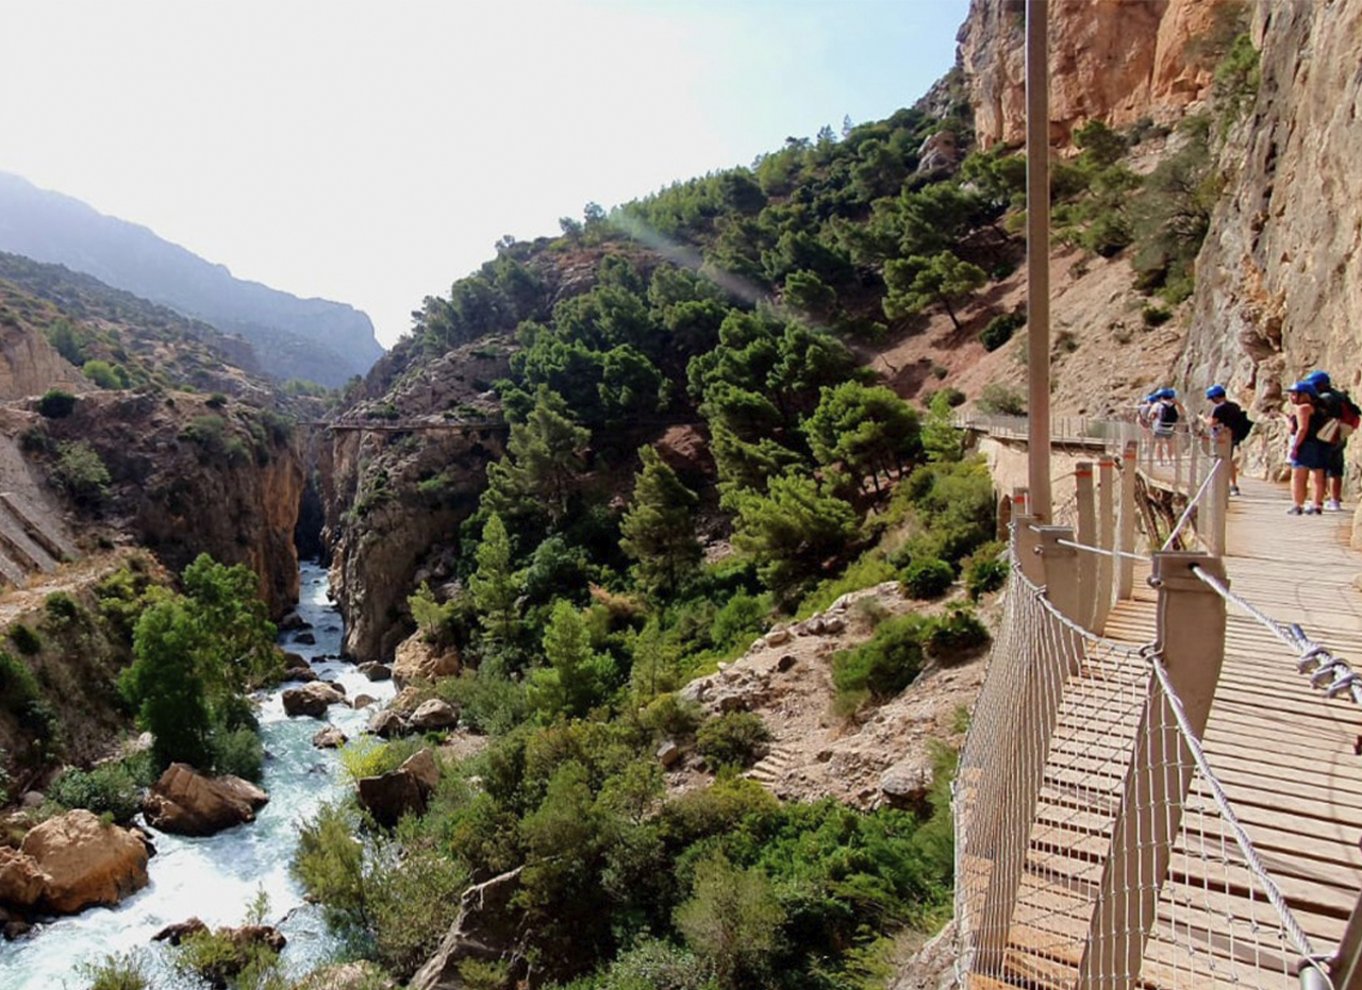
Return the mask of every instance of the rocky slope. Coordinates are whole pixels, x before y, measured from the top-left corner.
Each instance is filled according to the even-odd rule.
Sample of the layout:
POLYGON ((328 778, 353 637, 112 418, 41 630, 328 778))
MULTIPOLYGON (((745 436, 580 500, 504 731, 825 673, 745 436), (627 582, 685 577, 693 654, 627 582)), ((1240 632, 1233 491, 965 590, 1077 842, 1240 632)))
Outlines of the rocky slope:
POLYGON ((290 424, 280 416, 245 404, 195 394, 140 391, 91 392, 80 397, 70 416, 48 420, 35 411, 6 410, 6 432, 25 434, 25 448, 34 464, 55 481, 63 477, 64 452, 73 444, 88 444, 108 471, 107 491, 76 493, 77 510, 88 538, 129 539, 153 551, 171 569, 179 571, 203 551, 228 564, 245 563, 261 576, 262 594, 274 614, 282 614, 296 599, 298 591, 297 551, 292 540, 306 477, 290 424))

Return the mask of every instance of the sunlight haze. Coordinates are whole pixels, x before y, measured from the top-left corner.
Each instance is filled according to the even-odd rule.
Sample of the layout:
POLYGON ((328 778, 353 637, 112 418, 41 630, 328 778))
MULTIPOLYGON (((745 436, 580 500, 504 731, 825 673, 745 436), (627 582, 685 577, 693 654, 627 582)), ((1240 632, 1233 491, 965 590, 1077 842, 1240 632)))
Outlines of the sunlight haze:
POLYGON ((491 256, 496 239, 557 234, 559 216, 579 217, 588 200, 610 207, 671 182, 740 163, 829 124, 876 119, 915 101, 954 62, 954 35, 966 13, 965 0, 699 3, 469 3, 239 2, 228 4, 157 2, 5 3, 0 48, 0 167, 155 232, 250 279, 302 296, 323 295, 369 312, 385 346, 409 328, 409 312, 491 256))

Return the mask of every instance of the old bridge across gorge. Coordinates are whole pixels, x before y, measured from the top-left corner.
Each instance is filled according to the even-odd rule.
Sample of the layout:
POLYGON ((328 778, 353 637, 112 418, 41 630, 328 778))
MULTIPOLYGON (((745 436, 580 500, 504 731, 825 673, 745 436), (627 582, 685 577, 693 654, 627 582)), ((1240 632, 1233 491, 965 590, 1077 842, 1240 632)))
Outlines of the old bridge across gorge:
MULTIPOLYGON (((1348 516, 1287 518, 1282 487, 1247 479, 1241 497, 1229 500, 1224 447, 1185 433, 1162 464, 1148 440, 1129 424, 1056 422, 1056 442, 1092 453, 1074 472, 1072 494, 1047 526, 1027 515, 1025 490, 1013 492, 1011 579, 1004 622, 962 755, 956 786, 958 969, 965 986, 980 988, 1358 987, 1362 817, 1362 683, 1340 657, 1362 651, 1362 556, 1347 547, 1348 516), (1172 496, 1174 512, 1158 515, 1139 503, 1172 496)), ((994 418, 963 423, 977 433, 1015 442, 1025 436, 1025 423, 994 418)))

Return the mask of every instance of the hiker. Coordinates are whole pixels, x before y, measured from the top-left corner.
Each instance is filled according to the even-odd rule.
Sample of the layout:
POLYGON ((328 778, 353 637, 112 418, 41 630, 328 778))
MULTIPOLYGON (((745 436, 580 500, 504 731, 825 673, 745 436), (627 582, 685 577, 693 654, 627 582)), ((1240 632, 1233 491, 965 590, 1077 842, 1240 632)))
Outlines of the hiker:
POLYGON ((1235 457, 1239 444, 1248 436, 1253 424, 1242 407, 1228 398, 1224 387, 1219 384, 1214 384, 1205 391, 1205 398, 1214 405, 1205 418, 1213 438, 1218 438, 1222 431, 1227 431, 1231 442, 1231 455, 1228 462, 1229 480, 1229 495, 1236 496, 1241 493, 1237 484, 1237 468, 1235 457))
POLYGON ((1362 412, 1345 391, 1334 387, 1327 372, 1321 370, 1310 373, 1304 380, 1315 386, 1321 405, 1332 422, 1327 422, 1321 431, 1320 438, 1329 443, 1329 458, 1325 471, 1329 492, 1324 506, 1327 511, 1342 511, 1342 491, 1345 468, 1345 449, 1348 437, 1362 420, 1362 412))
POLYGON ((1154 458, 1160 463, 1171 462, 1177 453, 1174 438, 1177 423, 1185 416, 1185 410, 1178 400, 1175 389, 1164 387, 1153 393, 1157 401, 1153 405, 1150 413, 1152 430, 1155 440, 1154 458))
POLYGON ((1292 505, 1288 510, 1289 515, 1314 515, 1323 513, 1325 471, 1329 457, 1328 445, 1318 439, 1318 431, 1328 418, 1319 401, 1316 387, 1308 381, 1297 381, 1286 391, 1291 405, 1292 434, 1290 440, 1289 454, 1292 471, 1291 485, 1292 505), (1312 479, 1315 499, 1313 504, 1306 506, 1307 478, 1312 479))

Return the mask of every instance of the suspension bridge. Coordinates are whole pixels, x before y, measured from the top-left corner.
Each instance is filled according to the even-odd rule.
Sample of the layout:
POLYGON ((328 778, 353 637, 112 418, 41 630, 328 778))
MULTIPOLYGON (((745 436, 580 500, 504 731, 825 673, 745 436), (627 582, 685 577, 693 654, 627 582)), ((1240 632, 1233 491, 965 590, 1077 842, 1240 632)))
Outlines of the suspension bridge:
MULTIPOLYGON (((1059 421, 1053 442, 1094 453, 1055 488, 1072 490, 1046 524, 1029 514, 1026 489, 1012 492, 1012 575, 1003 627, 962 755, 956 784, 958 977, 971 988, 1356 987, 1362 881, 1362 682, 1343 658, 1362 649, 1362 556, 1348 548, 1351 515, 1287 518, 1284 487, 1245 478, 1241 497, 1228 498, 1227 444, 1184 432, 1160 450, 1131 423, 1059 421), (1153 489, 1175 493, 1178 512, 1166 529, 1138 501, 1153 489)), ((961 424, 981 435, 1016 441, 1026 424, 998 418, 961 424)))

